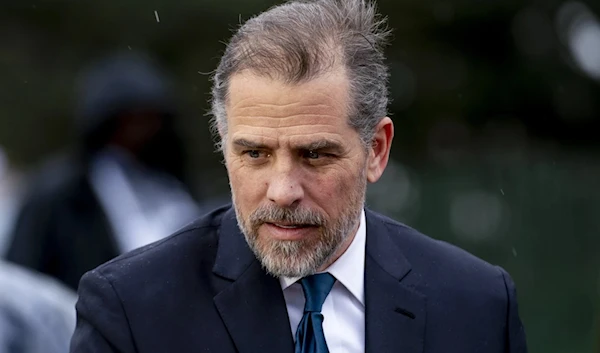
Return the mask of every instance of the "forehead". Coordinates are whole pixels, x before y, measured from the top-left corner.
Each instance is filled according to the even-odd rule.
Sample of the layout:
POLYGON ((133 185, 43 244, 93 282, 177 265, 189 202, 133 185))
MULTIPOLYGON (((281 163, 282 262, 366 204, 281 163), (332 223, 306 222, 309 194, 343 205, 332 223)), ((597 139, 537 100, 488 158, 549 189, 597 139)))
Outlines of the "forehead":
POLYGON ((348 81, 345 74, 340 71, 321 76, 312 80, 298 84, 291 84, 272 78, 256 75, 250 72, 245 72, 234 75, 230 81, 227 108, 227 112, 229 127, 263 125, 267 127, 277 128, 319 125, 347 125, 349 96, 348 81))

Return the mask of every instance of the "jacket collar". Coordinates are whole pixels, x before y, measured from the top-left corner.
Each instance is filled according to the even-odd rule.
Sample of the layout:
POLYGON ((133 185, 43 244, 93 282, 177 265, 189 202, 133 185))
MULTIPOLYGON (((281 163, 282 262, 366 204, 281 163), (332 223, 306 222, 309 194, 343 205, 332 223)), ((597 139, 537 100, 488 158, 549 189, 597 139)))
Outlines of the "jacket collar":
MULTIPOLYGON (((405 353, 419 353, 423 352, 426 317, 426 298, 415 290, 413 284, 419 277, 412 273, 411 265, 403 253, 400 234, 404 230, 385 218, 371 211, 366 210, 367 233, 364 277, 365 289, 365 352, 370 353, 381 353, 401 351, 405 353)), ((260 352, 293 352, 294 346, 282 290, 279 281, 265 272, 247 244, 244 237, 239 229, 233 207, 223 215, 219 232, 219 243, 213 273, 232 281, 231 285, 215 296, 214 302, 239 352, 243 353, 260 352)))

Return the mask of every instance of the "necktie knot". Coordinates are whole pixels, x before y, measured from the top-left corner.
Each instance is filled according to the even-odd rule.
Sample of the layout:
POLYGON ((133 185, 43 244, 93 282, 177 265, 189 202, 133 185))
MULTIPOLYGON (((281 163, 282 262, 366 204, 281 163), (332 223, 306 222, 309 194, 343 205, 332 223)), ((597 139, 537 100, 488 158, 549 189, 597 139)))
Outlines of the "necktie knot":
POLYGON ((335 278, 329 273, 322 273, 305 277, 301 281, 301 283, 305 297, 305 303, 304 312, 321 312, 323 304, 325 300, 332 288, 335 282, 335 278))

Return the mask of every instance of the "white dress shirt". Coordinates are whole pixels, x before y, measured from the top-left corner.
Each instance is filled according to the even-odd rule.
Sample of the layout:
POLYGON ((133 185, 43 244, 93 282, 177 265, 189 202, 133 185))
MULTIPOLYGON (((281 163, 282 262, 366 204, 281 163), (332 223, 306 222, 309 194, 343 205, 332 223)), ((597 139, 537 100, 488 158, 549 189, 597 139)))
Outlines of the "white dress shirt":
MULTIPOLYGON (((323 304, 322 313, 324 317, 323 328, 328 348, 330 353, 349 353, 365 351, 365 318, 364 271, 366 240, 366 223, 364 209, 361 214, 359 228, 350 246, 335 262, 324 271, 329 273, 335 277, 336 281, 330 293, 323 304)), ((303 315, 305 299, 302 288, 297 278, 281 277, 280 281, 286 303, 292 334, 295 338, 297 327, 303 315)))

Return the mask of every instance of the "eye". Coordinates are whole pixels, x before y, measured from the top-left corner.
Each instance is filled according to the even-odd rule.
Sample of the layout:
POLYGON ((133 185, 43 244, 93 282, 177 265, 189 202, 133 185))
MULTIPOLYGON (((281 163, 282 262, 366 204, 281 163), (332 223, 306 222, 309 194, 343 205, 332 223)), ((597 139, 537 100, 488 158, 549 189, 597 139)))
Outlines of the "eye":
POLYGON ((249 157, 254 159, 262 157, 261 156, 261 152, 258 150, 248 150, 250 151, 245 151, 245 155, 246 153, 249 157))
POLYGON ((267 152, 262 150, 246 150, 242 152, 242 156, 253 163, 261 163, 267 160, 270 156, 271 155, 267 152))
POLYGON ((320 153, 315 151, 310 150, 305 152, 305 158, 312 159, 317 159, 321 157, 320 153))

